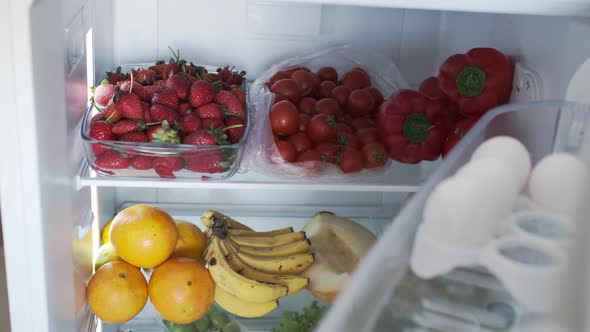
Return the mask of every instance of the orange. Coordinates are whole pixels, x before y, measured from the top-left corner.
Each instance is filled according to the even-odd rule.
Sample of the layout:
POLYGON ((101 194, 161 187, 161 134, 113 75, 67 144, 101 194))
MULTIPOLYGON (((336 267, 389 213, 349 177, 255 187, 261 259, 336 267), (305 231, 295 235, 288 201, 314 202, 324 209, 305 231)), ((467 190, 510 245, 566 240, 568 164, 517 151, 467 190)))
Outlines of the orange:
POLYGON ((146 303, 148 298, 148 293, 146 280, 139 269, 125 262, 119 261, 113 261, 104 265, 93 275, 88 284, 87 289, 87 299, 90 307, 97 317, 106 322, 113 323, 123 323, 133 318, 142 310, 146 303))
POLYGON ((208 244, 205 236, 201 230, 195 224, 181 220, 176 220, 178 235, 178 240, 174 251, 170 257, 183 257, 195 259, 204 263, 203 252, 208 244))
POLYGON ((150 268, 157 266, 169 258, 176 246, 178 235, 175 222, 169 214, 160 208, 139 204, 127 208, 118 213, 112 221, 110 233, 110 240, 117 254, 125 261, 137 267, 150 268))
POLYGON ((164 319, 179 324, 187 324, 198 320, 206 314, 214 299, 215 287, 214 282, 207 269, 196 260, 187 258, 171 258, 162 264, 156 267, 152 273, 148 287, 149 294, 151 303, 164 319))

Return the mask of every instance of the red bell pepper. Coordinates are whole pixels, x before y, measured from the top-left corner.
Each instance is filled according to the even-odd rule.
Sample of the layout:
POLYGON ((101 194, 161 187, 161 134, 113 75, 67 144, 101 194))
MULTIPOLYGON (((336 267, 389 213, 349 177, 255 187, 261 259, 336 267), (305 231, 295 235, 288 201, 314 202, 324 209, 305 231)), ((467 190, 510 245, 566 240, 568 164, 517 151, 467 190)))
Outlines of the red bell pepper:
POLYGON ((477 122, 481 117, 466 117, 457 122, 454 127, 451 131, 443 147, 442 154, 443 159, 453 148, 467 133, 477 122))
POLYGON ((377 127, 380 140, 385 146, 391 158, 404 163, 417 163, 424 160, 435 160, 441 155, 442 149, 449 132, 449 124, 448 102, 444 99, 432 99, 419 92, 411 90, 400 90, 386 102, 382 104, 377 115, 377 127))
POLYGON ((455 54, 448 58, 439 69, 438 80, 440 89, 452 102, 456 103, 460 112, 468 116, 479 116, 491 109, 508 101, 511 92, 514 68, 510 59, 502 53, 492 48, 473 48, 465 54, 455 54))

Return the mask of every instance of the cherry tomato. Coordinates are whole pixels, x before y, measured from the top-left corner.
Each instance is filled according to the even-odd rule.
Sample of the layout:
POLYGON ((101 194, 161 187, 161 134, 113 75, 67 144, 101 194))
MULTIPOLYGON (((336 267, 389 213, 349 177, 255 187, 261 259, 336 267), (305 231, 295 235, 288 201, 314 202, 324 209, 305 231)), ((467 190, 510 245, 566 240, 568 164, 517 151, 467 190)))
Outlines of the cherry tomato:
POLYGON ((300 153, 311 148, 312 144, 310 140, 305 133, 299 132, 291 136, 289 136, 287 140, 292 144, 297 152, 298 153, 300 153))
POLYGON ((270 115, 271 126, 273 133, 284 136, 288 136, 297 133, 299 129, 299 118, 297 108, 290 102, 285 100, 280 102, 276 104, 271 108, 270 115))
POLYGON ((290 78, 290 75, 287 73, 283 71, 279 71, 272 76, 269 81, 270 85, 271 86, 278 81, 282 79, 285 79, 290 78))
POLYGON ((311 117, 310 116, 306 114, 300 113, 299 116, 299 131, 305 133, 307 130, 308 124, 311 119, 311 117))
POLYGON ((334 82, 330 81, 324 81, 320 83, 319 90, 319 96, 322 98, 327 98, 331 97, 332 90, 338 85, 334 82))
POLYGON ((362 145, 360 140, 356 135, 343 132, 339 133, 337 133, 336 136, 335 143, 340 146, 353 148, 356 149, 360 149, 362 145))
POLYGON ((291 143, 287 141, 280 140, 275 142, 276 145, 280 155, 285 161, 290 162, 295 162, 297 159, 297 152, 294 147, 291 143))
POLYGON ((321 156, 320 152, 314 149, 310 149, 305 151, 304 151, 298 155, 297 160, 296 158, 297 162, 316 161, 321 161, 321 156))
POLYGON ((324 98, 316 102, 314 109, 317 114, 322 113, 334 116, 335 118, 339 118, 342 114, 342 111, 339 105, 335 99, 329 98, 324 98))
POLYGON ((318 70, 317 74, 321 81, 330 81, 337 82, 338 80, 338 74, 336 70, 332 67, 323 67, 318 70))
POLYGON ((372 95, 368 91, 364 90, 355 90, 351 92, 346 105, 346 109, 349 114, 354 117, 358 117, 366 115, 372 113, 375 107, 374 101, 372 95))
POLYGON ((316 114, 310 121, 308 125, 307 132, 307 136, 315 143, 328 142, 332 141, 335 137, 335 125, 336 125, 334 117, 326 114, 316 114))
POLYGON ((352 126, 358 131, 359 129, 366 128, 374 128, 375 124, 373 120, 369 117, 360 117, 352 120, 352 126))
POLYGON ((340 106, 345 106, 348 100, 351 91, 348 87, 344 86, 338 86, 332 90, 332 98, 333 98, 337 101, 340 106))
POLYGON ((307 96, 308 95, 319 86, 320 82, 319 78, 314 74, 308 71, 302 70, 297 70, 292 74, 291 78, 298 84, 303 96, 307 96))
POLYGON ((370 78, 367 73, 363 70, 359 68, 354 68, 345 73, 341 78, 341 84, 353 90, 362 89, 370 86, 371 84, 370 78))
POLYGON ((343 173, 348 173, 361 171, 365 165, 365 158, 363 153, 357 149, 347 148, 342 151, 340 163, 338 164, 343 173))
POLYGON ((294 67, 286 70, 283 70, 290 76, 296 71, 301 70, 309 72, 310 71, 307 67, 301 66, 296 66, 298 67, 294 67))
POLYGON ((371 143, 378 142, 378 133, 376 128, 361 128, 356 133, 360 140, 363 145, 365 145, 371 143))
POLYGON ((308 97, 306 97, 301 99, 301 100, 298 104, 299 111, 310 115, 314 114, 314 108, 316 103, 315 99, 308 97))
POLYGON ((337 163, 339 158, 338 155, 338 148, 335 144, 329 143, 321 143, 317 145, 316 145, 315 149, 319 151, 321 155, 321 160, 325 162, 333 163, 337 163))
POLYGON ((335 127, 336 133, 344 132, 345 133, 353 134, 354 132, 353 128, 349 125, 344 123, 337 123, 335 127))
POLYGON ((300 88, 296 81, 292 79, 288 78, 286 79, 282 79, 276 82, 271 86, 270 91, 274 93, 285 97, 295 104, 298 103, 302 96, 300 88))
POLYGON ((371 143, 364 145, 362 150, 365 156, 365 160, 366 164, 365 165, 367 169, 380 167, 385 165, 389 158, 387 152, 382 144, 374 142, 376 143, 371 143))
POLYGON ((375 108, 377 108, 383 103, 384 99, 383 95, 382 95, 381 91, 374 87, 370 87, 363 89, 368 92, 372 95, 374 102, 375 108))

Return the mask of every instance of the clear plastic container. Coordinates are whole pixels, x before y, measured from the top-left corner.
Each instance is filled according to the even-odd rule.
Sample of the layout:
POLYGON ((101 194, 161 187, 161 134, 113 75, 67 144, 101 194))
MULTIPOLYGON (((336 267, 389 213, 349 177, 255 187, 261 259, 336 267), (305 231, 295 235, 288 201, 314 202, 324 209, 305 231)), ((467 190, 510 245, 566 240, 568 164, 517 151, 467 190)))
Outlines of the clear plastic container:
MULTIPOLYGON (((229 178, 238 171, 250 129, 251 119, 247 106, 246 111, 245 131, 241 140, 235 144, 225 145, 206 145, 172 144, 124 142, 120 141, 99 141, 88 136, 92 117, 100 112, 95 108, 90 106, 85 112, 82 120, 81 133, 87 162, 98 174, 112 176, 160 178, 154 169, 142 170, 135 169, 130 166, 126 168, 112 169, 101 168, 96 165, 96 157, 93 149, 102 147, 116 151, 127 159, 140 155, 154 158, 180 157, 182 161, 182 168, 172 173, 177 178, 189 180, 223 180, 229 178), (187 168, 189 161, 194 159, 199 161, 193 161, 194 167, 187 168)), ((121 66, 123 72, 128 72, 132 69, 148 67, 152 64, 135 64, 121 66)), ((242 85, 249 103, 249 95, 246 83, 242 85)), ((216 67, 204 66, 209 71, 215 71, 216 67)))
POLYGON ((422 280, 413 275, 409 269, 409 260, 412 249, 415 232, 421 221, 424 204, 434 187, 468 161, 475 149, 486 139, 502 135, 515 137, 523 143, 529 151, 534 165, 545 155, 555 152, 567 152, 578 156, 589 148, 588 143, 584 146, 584 140, 590 141, 587 131, 590 127, 590 106, 558 101, 516 104, 499 107, 486 114, 468 133, 451 152, 438 168, 406 205, 357 269, 349 284, 316 330, 321 332, 343 331, 509 331, 540 318, 522 309, 504 289, 503 285, 488 271, 472 268, 460 278, 452 277, 456 270, 447 275, 429 280, 422 280), (452 302, 453 313, 437 311, 424 306, 432 305, 433 296, 440 303, 452 302), (486 317, 497 317, 493 321, 510 324, 490 327, 486 317), (476 300, 484 300, 486 296, 495 300, 488 302, 473 303, 476 300), (441 284, 441 279, 453 280, 451 288, 448 282, 441 284), (533 119, 537 125, 532 132, 530 125, 533 119), (500 301, 496 300, 498 294, 504 294, 500 301), (484 315, 477 315, 472 312, 488 313, 484 315), (485 276, 475 278, 475 274, 485 276))

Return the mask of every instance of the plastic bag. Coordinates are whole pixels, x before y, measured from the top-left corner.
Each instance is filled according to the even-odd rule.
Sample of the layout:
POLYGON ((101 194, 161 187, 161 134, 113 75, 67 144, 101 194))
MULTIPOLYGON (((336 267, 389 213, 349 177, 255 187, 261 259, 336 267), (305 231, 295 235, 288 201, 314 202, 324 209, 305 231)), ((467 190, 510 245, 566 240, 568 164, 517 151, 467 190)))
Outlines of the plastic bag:
POLYGON ((323 50, 306 55, 294 57, 272 66, 259 77, 253 84, 250 90, 252 125, 244 161, 249 169, 254 170, 262 174, 280 178, 287 178, 303 180, 308 179, 342 179, 349 180, 362 179, 382 174, 388 170, 392 163, 390 159, 384 167, 376 169, 364 169, 360 172, 344 174, 338 166, 327 162, 316 162, 312 161, 293 163, 288 163, 281 158, 274 142, 272 131, 270 127, 269 112, 275 100, 275 94, 270 91, 267 82, 276 72, 300 66, 304 66, 315 72, 322 67, 329 66, 333 67, 337 70, 339 77, 349 70, 355 67, 361 67, 370 75, 372 86, 380 90, 385 99, 396 91, 407 87, 407 83, 392 60, 384 55, 349 45, 344 45, 323 50))

